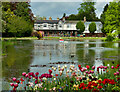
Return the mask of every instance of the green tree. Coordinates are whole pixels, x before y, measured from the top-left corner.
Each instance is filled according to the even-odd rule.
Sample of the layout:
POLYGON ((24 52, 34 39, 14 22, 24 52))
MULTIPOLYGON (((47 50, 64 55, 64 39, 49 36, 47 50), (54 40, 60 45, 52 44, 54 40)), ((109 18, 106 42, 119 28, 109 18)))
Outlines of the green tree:
POLYGON ((100 17, 100 20, 103 25, 102 28, 102 32, 105 33, 107 32, 104 31, 104 27, 105 17, 105 12, 106 12, 108 8, 108 4, 106 4, 104 8, 103 12, 100 17))
POLYGON ((104 29, 106 33, 112 33, 114 29, 115 30, 118 30, 119 25, 120 21, 119 18, 120 14, 119 7, 120 9, 119 4, 118 2, 110 2, 110 3, 106 12, 105 13, 105 18, 104 25, 104 29))
POLYGON ((15 37, 18 36, 23 36, 23 33, 31 33, 32 30, 30 29, 32 29, 30 24, 21 17, 16 16, 15 18, 11 19, 7 25, 8 29, 8 33, 10 33, 14 35, 15 37), (24 26, 23 27, 23 25, 24 25, 24 26))
POLYGON ((79 34, 80 33, 84 32, 85 28, 85 26, 83 22, 81 21, 80 21, 76 24, 76 28, 79 30, 79 34))
POLYGON ((93 22, 89 24, 89 29, 90 33, 94 33, 96 30, 96 24, 97 23, 93 22))
POLYGON ((85 16, 87 20, 88 21, 92 21, 95 20, 93 21, 99 20, 97 16, 96 18, 96 13, 95 12, 96 8, 94 7, 95 3, 94 1, 93 3, 92 0, 90 0, 91 2, 88 2, 88 0, 86 2, 85 0, 83 1, 85 2, 80 4, 80 8, 78 8, 78 14, 74 15, 75 14, 71 14, 68 19, 69 20, 83 20, 85 16))
MULTIPOLYGON (((2 32, 6 33, 5 34, 6 37, 6 35, 11 36, 11 34, 13 34, 10 29, 14 29, 12 28, 7 28, 10 27, 10 23, 13 28, 15 26, 12 26, 11 21, 11 19, 13 23, 14 16, 15 17, 17 16, 22 18, 22 22, 23 20, 30 25, 26 27, 29 27, 25 30, 24 31, 22 34, 22 36, 29 36, 32 34, 30 33, 33 28, 33 24, 34 22, 33 18, 34 20, 33 14, 30 8, 30 3, 28 2, 3 2, 2 5, 2 29, 3 27, 2 32), (9 35, 8 33, 9 31, 9 35)), ((17 36, 21 35, 20 33, 19 35, 17 31, 16 37, 17 36)), ((26 24, 24 23, 20 25, 26 24)), ((23 27, 22 25, 21 27, 23 27)))
POLYGON ((83 20, 84 16, 86 16, 87 20, 94 20, 96 17, 95 10, 97 9, 94 7, 95 3, 96 2, 86 2, 79 4, 82 6, 79 8, 78 9, 79 12, 78 13, 83 20))

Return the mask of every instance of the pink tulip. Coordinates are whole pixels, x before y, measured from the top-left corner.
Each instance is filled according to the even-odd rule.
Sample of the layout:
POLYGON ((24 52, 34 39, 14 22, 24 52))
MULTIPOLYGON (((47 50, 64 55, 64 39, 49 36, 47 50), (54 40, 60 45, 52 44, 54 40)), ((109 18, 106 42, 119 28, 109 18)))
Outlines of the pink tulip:
POLYGON ((114 66, 111 66, 112 69, 114 69, 114 66))
POLYGON ((88 73, 88 71, 84 71, 87 73, 88 73))
POLYGON ((104 66, 104 69, 107 69, 107 66, 104 66))
POLYGON ((120 73, 120 68, 119 71, 120 73))
POLYGON ((28 77, 28 74, 26 74, 25 77, 28 77))
POLYGON ((17 82, 15 85, 14 83, 14 87, 17 88, 18 86, 17 82))
POLYGON ((24 76, 27 74, 24 72, 21 74, 24 76))
POLYGON ((116 72, 117 75, 119 75, 119 72, 116 72))
POLYGON ((16 81, 16 78, 15 77, 11 80, 16 81))
POLYGON ((91 71, 91 73, 94 73, 94 71, 91 71))
POLYGON ((93 66, 92 69, 95 69, 95 66, 93 66))
POLYGON ((11 86, 14 86, 14 83, 10 83, 11 86))
POLYGON ((102 70, 105 71, 105 69, 102 70))

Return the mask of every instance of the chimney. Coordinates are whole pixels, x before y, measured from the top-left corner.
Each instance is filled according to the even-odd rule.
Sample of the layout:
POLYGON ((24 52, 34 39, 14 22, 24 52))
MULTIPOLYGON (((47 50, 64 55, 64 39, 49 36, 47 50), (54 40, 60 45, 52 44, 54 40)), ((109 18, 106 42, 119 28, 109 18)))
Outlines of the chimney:
POLYGON ((63 17, 63 21, 65 21, 65 17, 63 17))
POLYGON ((46 17, 44 17, 43 20, 46 20, 46 17))
POLYGON ((51 16, 50 18, 49 16, 49 20, 52 20, 51 16))
POLYGON ((58 16, 57 19, 58 20, 59 20, 58 16))
POLYGON ((86 17, 84 17, 84 22, 86 22, 86 17))

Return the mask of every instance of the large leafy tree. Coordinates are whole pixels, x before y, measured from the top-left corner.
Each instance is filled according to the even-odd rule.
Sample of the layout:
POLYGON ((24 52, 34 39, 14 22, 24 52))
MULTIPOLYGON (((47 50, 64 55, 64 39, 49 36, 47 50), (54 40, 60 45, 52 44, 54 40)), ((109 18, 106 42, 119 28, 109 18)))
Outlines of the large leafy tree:
POLYGON ((10 33, 16 37, 17 36, 24 36, 24 33, 28 33, 30 36, 32 29, 31 31, 32 26, 30 26, 30 24, 21 17, 15 16, 17 17, 12 18, 8 23, 7 25, 8 29, 8 33, 10 33), (24 26, 23 27, 23 25, 24 25, 24 26), (31 27, 31 28, 30 29, 30 27, 31 27))
MULTIPOLYGON (((24 25, 23 24, 25 25, 29 24, 28 28, 25 30, 24 31, 23 33, 25 33, 21 36, 29 36, 32 34, 30 33, 32 29, 31 25, 32 27, 33 25, 34 20, 33 22, 34 17, 33 19, 33 14, 30 8, 30 6, 29 2, 3 2, 2 5, 2 28, 3 28, 2 32, 3 32, 9 36, 10 36, 12 35, 7 33, 10 33, 11 28, 9 28, 10 24, 12 26, 12 28, 14 24, 13 25, 10 23, 14 23, 13 21, 15 21, 14 18, 15 17, 20 17, 23 23, 23 19, 24 21, 24 23, 22 24, 20 25, 24 25), (25 24, 26 22, 28 24, 25 24)), ((19 34, 19 32, 17 32, 16 36, 20 35, 19 34)), ((14 29, 16 29, 16 26, 14 26, 15 27, 14 29)), ((13 32, 14 33, 12 30, 11 33, 13 32)), ((12 29, 13 31, 13 27, 12 29)), ((17 19, 18 21, 18 18, 17 19)))
POLYGON ((80 21, 76 24, 76 28, 80 31, 77 32, 80 33, 84 32, 85 28, 85 26, 83 22, 81 21, 80 21))
POLYGON ((78 16, 83 19, 85 15, 87 18, 87 20, 94 20, 96 17, 95 10, 97 9, 94 7, 95 3, 96 2, 86 2, 79 4, 82 6, 79 8, 78 9, 79 12, 77 13, 81 16, 78 16))
POLYGON ((94 7, 95 3, 96 2, 91 2, 85 1, 84 2, 80 4, 80 8, 78 8, 78 14, 74 15, 75 14, 71 14, 69 17, 69 20, 83 20, 84 18, 85 16, 88 21, 98 20, 97 16, 96 18, 96 13, 95 12, 96 8, 94 7))
POLYGON ((104 31, 104 27, 105 17, 105 12, 106 12, 108 8, 108 4, 106 4, 104 8, 103 12, 100 17, 100 20, 103 25, 102 30, 103 33, 107 33, 104 31))
POLYGON ((120 2, 110 2, 110 3, 106 12, 105 13, 105 18, 104 25, 104 29, 106 33, 112 33, 114 29, 115 30, 119 30, 120 19, 119 21, 120 13, 119 9, 120 7, 119 8, 120 4, 119 6, 120 2))

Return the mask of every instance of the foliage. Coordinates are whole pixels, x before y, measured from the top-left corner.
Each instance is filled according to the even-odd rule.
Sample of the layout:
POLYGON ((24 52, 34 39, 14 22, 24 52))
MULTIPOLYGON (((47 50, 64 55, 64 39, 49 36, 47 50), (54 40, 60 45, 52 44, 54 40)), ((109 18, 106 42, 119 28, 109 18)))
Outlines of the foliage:
POLYGON ((29 2, 3 2, 2 5, 2 14, 3 12, 2 17, 2 24, 3 30, 1 31, 5 33, 3 34, 7 34, 4 36, 13 36, 13 34, 17 36, 30 36, 31 34, 33 23, 33 15, 31 9, 28 7, 30 7, 29 2), (17 21, 15 19, 16 17, 18 21, 20 21, 20 23, 17 24, 17 21), (20 32, 18 31, 23 30, 24 28, 24 32, 20 32), (15 23, 13 22, 14 20, 15 22, 15 23), (12 26, 12 28, 9 27, 12 26), (21 19, 21 21, 19 20, 21 19), (24 27, 23 25, 24 23, 24 27), (26 26, 26 30, 25 28, 26 26), (17 27, 18 26, 20 27, 17 27), (19 30, 16 30, 17 29, 19 30))
POLYGON ((21 17, 17 17, 16 15, 16 17, 10 20, 7 25, 8 29, 8 33, 12 33, 10 34, 16 37, 16 36, 20 36, 19 37, 26 35, 31 35, 31 30, 32 32, 31 28, 32 30, 32 26, 26 21, 21 17), (23 27, 23 25, 24 25, 24 26, 23 27))
POLYGON ((103 26, 102 27, 102 32, 105 33, 107 32, 104 31, 104 27, 105 17, 105 12, 106 12, 108 8, 108 4, 106 4, 104 8, 103 12, 100 17, 100 20, 103 26))
POLYGON ((76 24, 76 28, 79 30, 79 34, 80 33, 84 32, 85 28, 85 26, 83 22, 81 21, 80 21, 76 24))
POLYGON ((119 4, 118 2, 110 2, 110 3, 106 12, 105 13, 105 18, 104 29, 106 33, 112 33, 113 30, 118 30, 119 22, 120 24, 119 17, 119 7, 120 9, 119 4))
POLYGON ((90 33, 94 33, 96 30, 96 24, 97 23, 93 22, 89 24, 89 29, 90 33))
POLYGON ((71 14, 68 19, 69 20, 83 20, 84 18, 85 16, 88 22, 89 21, 95 20, 94 21, 99 19, 97 18, 95 12, 96 8, 94 7, 95 3, 96 2, 83 2, 85 3, 81 3, 80 6, 82 7, 78 8, 78 14, 74 15, 75 14, 71 14))

